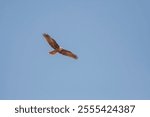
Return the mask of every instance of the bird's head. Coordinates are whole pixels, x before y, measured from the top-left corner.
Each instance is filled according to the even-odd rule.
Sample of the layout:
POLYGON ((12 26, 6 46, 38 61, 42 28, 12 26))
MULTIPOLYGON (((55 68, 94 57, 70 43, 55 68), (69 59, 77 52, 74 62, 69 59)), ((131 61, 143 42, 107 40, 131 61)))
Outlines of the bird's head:
POLYGON ((63 50, 63 48, 61 47, 59 47, 59 51, 63 50))

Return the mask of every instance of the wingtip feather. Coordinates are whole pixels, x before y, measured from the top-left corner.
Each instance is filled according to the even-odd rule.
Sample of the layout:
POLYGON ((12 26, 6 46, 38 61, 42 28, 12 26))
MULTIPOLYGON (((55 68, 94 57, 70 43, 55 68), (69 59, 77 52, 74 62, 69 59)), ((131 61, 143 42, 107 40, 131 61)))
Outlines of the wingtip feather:
POLYGON ((43 33, 43 36, 48 36, 48 34, 47 33, 43 33))

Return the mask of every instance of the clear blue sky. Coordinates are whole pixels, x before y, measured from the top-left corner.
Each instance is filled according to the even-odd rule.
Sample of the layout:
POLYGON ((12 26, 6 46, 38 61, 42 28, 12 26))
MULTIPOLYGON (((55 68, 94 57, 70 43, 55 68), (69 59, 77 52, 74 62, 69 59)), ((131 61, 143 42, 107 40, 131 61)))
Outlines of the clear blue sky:
POLYGON ((150 0, 21 0, 0 0, 0 99, 150 99, 150 6, 150 0), (48 54, 48 51, 52 50, 52 49, 43 38, 42 33, 48 33, 63 47, 74 52, 79 58, 78 60, 74 60, 68 57, 57 54, 55 57, 48 54))

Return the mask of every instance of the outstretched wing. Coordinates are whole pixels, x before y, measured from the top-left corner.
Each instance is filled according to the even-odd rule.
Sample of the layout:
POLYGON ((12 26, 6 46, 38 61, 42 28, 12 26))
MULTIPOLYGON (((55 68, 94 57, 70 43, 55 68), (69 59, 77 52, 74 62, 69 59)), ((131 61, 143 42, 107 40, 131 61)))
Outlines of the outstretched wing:
POLYGON ((74 58, 75 59, 79 58, 77 56, 70 51, 63 49, 58 53, 74 58))
POLYGON ((55 40, 48 35, 49 34, 44 33, 43 35, 46 40, 52 48, 57 49, 59 48, 59 46, 55 40))

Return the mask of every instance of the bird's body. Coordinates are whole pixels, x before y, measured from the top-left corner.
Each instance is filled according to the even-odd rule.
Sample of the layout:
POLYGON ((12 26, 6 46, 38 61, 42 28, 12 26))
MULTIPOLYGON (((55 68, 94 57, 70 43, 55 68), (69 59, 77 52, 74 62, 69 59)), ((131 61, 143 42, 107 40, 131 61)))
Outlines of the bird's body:
POLYGON ((49 54, 54 55, 57 53, 59 53, 63 55, 71 57, 75 59, 79 58, 78 57, 70 51, 66 50, 59 46, 55 40, 47 34, 45 32, 43 35, 46 40, 49 44, 54 50, 50 52, 49 53, 49 54))

